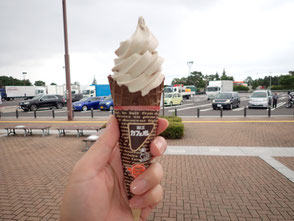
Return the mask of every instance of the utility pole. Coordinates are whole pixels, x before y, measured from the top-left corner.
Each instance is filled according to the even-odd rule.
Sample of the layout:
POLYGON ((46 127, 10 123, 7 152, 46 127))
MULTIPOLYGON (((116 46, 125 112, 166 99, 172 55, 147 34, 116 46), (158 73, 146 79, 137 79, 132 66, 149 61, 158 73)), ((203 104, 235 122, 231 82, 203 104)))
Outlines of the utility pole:
POLYGON ((68 119, 69 121, 73 120, 72 107, 72 96, 71 89, 70 70, 70 66, 68 48, 68 42, 67 23, 66 4, 66 0, 62 0, 63 10, 63 17, 64 31, 64 35, 65 53, 65 63, 66 81, 66 90, 67 108, 67 113, 68 119))

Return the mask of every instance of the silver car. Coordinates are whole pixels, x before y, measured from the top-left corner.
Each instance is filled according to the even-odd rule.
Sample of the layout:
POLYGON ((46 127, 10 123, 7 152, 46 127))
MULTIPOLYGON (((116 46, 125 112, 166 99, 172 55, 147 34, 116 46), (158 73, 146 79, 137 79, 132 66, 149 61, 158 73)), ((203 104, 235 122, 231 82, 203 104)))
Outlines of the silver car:
POLYGON ((252 93, 249 99, 248 106, 248 108, 267 108, 271 106, 272 98, 272 96, 271 91, 267 90, 257 90, 252 93))

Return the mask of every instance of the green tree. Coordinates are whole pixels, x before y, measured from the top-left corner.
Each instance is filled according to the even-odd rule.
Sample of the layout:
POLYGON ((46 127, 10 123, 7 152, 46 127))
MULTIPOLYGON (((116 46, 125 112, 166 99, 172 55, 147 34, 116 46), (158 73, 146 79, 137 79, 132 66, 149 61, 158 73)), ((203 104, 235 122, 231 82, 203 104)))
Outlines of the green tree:
POLYGON ((221 78, 219 79, 222 80, 234 80, 233 76, 227 76, 224 68, 223 71, 221 78))
POLYGON ((253 82, 253 80, 251 76, 249 76, 243 81, 245 82, 249 85, 247 86, 252 86, 253 82))
POLYGON ((187 85, 187 78, 183 77, 181 78, 174 78, 171 83, 172 85, 176 84, 180 84, 187 85))
POLYGON ((53 82, 49 85, 57 85, 57 84, 53 82))
POLYGON ((285 76, 281 76, 279 82, 279 83, 283 88, 288 89, 294 89, 294 76, 288 75, 283 75, 285 76))
POLYGON ((21 80, 11 77, 5 76, 1 76, 0 79, 0 87, 9 86, 30 86, 32 85, 30 81, 28 80, 21 80))
POLYGON ((34 85, 37 86, 45 86, 46 85, 44 81, 38 80, 39 81, 35 81, 34 85))

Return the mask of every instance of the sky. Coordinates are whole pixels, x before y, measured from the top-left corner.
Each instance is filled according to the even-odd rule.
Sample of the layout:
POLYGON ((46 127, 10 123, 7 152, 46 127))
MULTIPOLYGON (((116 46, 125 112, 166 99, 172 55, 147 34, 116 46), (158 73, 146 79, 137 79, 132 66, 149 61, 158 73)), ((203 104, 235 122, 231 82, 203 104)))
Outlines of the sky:
MULTIPOLYGON (((224 69, 228 75, 239 81, 243 80, 250 76, 254 79, 277 75, 285 74, 294 69, 294 35, 293 22, 294 0, 106 0, 67 0, 67 16, 70 62, 71 82, 78 82, 83 85, 91 84, 95 75, 97 83, 105 84, 113 66, 116 56, 114 52, 119 46, 120 42, 129 39, 135 30, 139 16, 143 16, 146 24, 157 39, 159 43, 157 50, 159 54, 165 61, 162 67, 162 73, 166 76, 165 84, 170 84, 173 78, 187 77, 190 71, 201 71, 204 75, 217 73, 222 74, 224 69), (187 61, 193 61, 193 65, 189 68, 187 61)), ((33 83, 38 80, 45 81, 47 85, 53 82, 59 84, 65 84, 64 44, 62 0, 0 0, 0 76, 10 76, 20 79, 28 79, 33 83)))

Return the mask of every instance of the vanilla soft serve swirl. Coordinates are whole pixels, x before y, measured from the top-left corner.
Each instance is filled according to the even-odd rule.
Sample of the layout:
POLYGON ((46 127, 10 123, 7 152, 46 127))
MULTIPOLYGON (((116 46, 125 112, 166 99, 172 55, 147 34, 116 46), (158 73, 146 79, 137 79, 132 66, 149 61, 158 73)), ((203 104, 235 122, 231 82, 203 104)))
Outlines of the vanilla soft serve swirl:
POLYGON ((138 21, 138 25, 136 31, 129 40, 124 41, 120 43, 120 46, 115 52, 118 58, 114 60, 115 64, 114 68, 111 70, 115 73, 112 76, 119 86, 126 85, 131 93, 141 91, 141 95, 144 96, 151 90, 157 87, 161 84, 164 79, 164 76, 161 72, 161 66, 163 62, 163 58, 161 58, 155 50, 158 46, 158 42, 145 24, 144 20, 141 16, 138 21))

